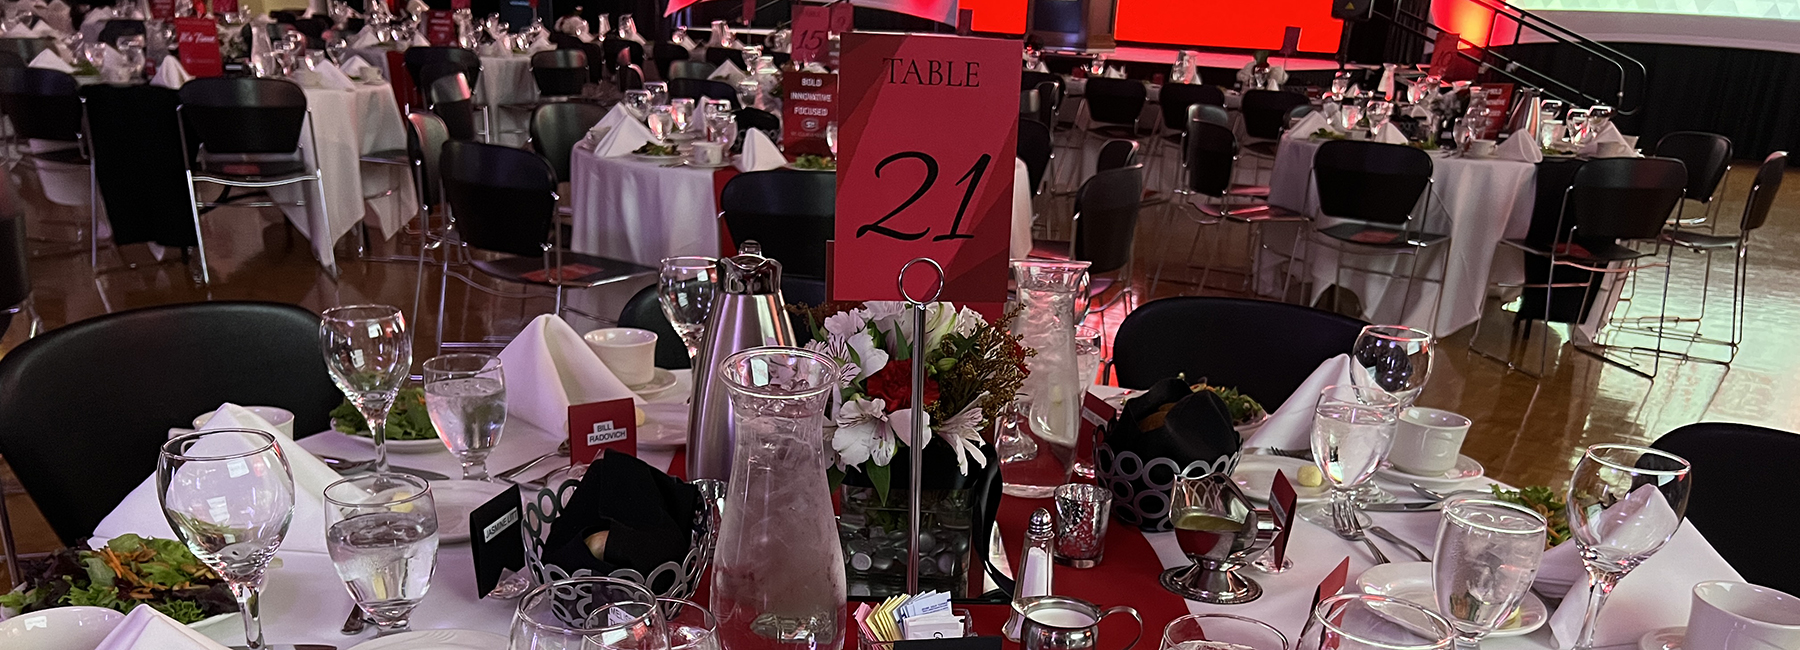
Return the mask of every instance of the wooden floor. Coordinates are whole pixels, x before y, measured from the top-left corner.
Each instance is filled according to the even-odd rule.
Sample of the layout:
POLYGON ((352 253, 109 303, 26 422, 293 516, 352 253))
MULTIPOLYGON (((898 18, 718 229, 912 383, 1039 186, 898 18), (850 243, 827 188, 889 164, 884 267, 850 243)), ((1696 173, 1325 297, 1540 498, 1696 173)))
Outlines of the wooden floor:
MULTIPOLYGON (((1676 427, 1698 421, 1734 421, 1800 430, 1800 340, 1791 332, 1800 315, 1800 215, 1800 179, 1793 179, 1751 249, 1746 338, 1732 366, 1664 360, 1654 382, 1564 347, 1566 329, 1536 330, 1518 358, 1535 366, 1539 340, 1553 336, 1552 368, 1540 382, 1468 351, 1470 328, 1447 337, 1439 351, 1435 373, 1419 404, 1458 411, 1475 421, 1464 451, 1485 465, 1490 475, 1513 484, 1562 486, 1584 446, 1604 442, 1648 442, 1676 427)), ((49 205, 29 172, 12 174, 31 211, 33 307, 44 329, 132 307, 206 300, 253 299, 295 303, 316 311, 337 304, 382 301, 414 312, 416 265, 359 260, 353 235, 339 244, 341 274, 334 282, 313 259, 307 242, 271 209, 221 209, 204 218, 214 281, 210 288, 198 287, 174 250, 159 264, 145 245, 102 250, 101 265, 112 270, 95 277, 91 272, 85 240, 86 209, 49 205)), ((547 293, 526 301, 472 291, 452 278, 447 297, 446 339, 466 341, 516 332, 529 316, 552 309, 547 293)), ((19 545, 26 552, 52 549, 58 543, 0 462, 19 545)), ((1671 313, 1698 313, 1704 257, 1677 253, 1669 300, 1671 313)), ((422 306, 413 316, 416 360, 430 357, 437 328, 438 270, 426 268, 422 306)), ((1154 268, 1155 241, 1191 241, 1192 227, 1169 227, 1159 215, 1146 215, 1139 238, 1138 289, 1148 289, 1143 270, 1154 268)), ((1730 259, 1715 261, 1707 334, 1726 336, 1730 259)), ((1722 193, 1723 233, 1733 231, 1754 167, 1740 163, 1722 193)), ((1512 315, 1491 301, 1484 323, 1482 349, 1505 350, 1512 315)), ((611 316, 642 284, 596 292, 580 299, 587 311, 611 316)), ((1634 315, 1656 313, 1662 275, 1651 271, 1627 306, 1634 315)), ((415 238, 403 236, 394 242, 377 242, 370 255, 410 255, 415 238)), ((0 342, 5 351, 25 340, 29 325, 17 318, 0 342)), ((1157 296, 1174 295, 1192 286, 1164 277, 1157 296)), ((1727 350, 1696 347, 1694 353, 1724 359, 1727 350)), ((1121 307, 1106 315, 1106 324, 1115 328, 1124 313, 1121 307)), ((1170 268, 1186 268, 1171 258, 1170 268)))

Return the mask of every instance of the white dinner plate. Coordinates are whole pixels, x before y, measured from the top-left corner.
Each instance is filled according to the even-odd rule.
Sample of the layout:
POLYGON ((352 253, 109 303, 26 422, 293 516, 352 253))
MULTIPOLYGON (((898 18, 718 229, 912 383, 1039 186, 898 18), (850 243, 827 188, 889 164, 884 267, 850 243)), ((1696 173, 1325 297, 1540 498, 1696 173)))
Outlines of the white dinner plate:
POLYGON ((404 632, 374 639, 352 646, 350 650, 505 650, 508 645, 508 639, 499 635, 475 630, 442 629, 404 632))
POLYGON ((1233 479, 1250 499, 1265 503, 1269 500, 1271 487, 1277 470, 1287 475, 1296 490, 1297 502, 1302 504, 1326 501, 1330 489, 1323 483, 1317 487, 1306 487, 1298 484, 1298 472, 1301 467, 1312 465, 1310 461, 1280 456, 1251 454, 1242 456, 1232 474, 1233 479))
MULTIPOLYGON (((1402 562, 1376 565, 1365 571, 1354 583, 1364 593, 1387 596, 1415 603, 1433 611, 1437 610, 1433 587, 1432 562, 1402 562)), ((1499 638, 1525 635, 1540 628, 1547 622, 1550 612, 1545 603, 1534 593, 1528 593, 1520 606, 1520 616, 1518 621, 1491 632, 1488 638, 1499 638)))
POLYGON ((716 164, 704 164, 690 159, 686 162, 687 166, 702 169, 720 169, 732 165, 733 161, 726 160, 716 164))
POLYGON ((632 391, 641 397, 648 399, 660 394, 675 386, 677 382, 676 377, 668 370, 661 368, 655 368, 651 380, 644 384, 633 386, 628 386, 632 391))
MULTIPOLYGON (((389 452, 403 454, 423 454, 435 452, 441 452, 448 453, 444 443, 435 437, 430 439, 408 440, 385 440, 385 447, 389 452)), ((374 443, 373 439, 365 433, 360 432, 356 434, 347 434, 347 437, 372 447, 374 443)))
POLYGON ((1418 483, 1426 487, 1456 487, 1468 481, 1483 477, 1485 472, 1484 467, 1477 461, 1465 455, 1459 454, 1455 466, 1450 470, 1439 474, 1423 475, 1406 471, 1393 466, 1385 461, 1377 471, 1378 475, 1403 484, 1418 483))
POLYGON ((438 519, 439 540, 441 544, 451 544, 467 542, 470 538, 470 513, 504 490, 507 486, 481 481, 452 480, 448 481, 434 481, 430 482, 438 519))
POLYGON ((648 447, 673 447, 685 445, 687 437, 687 426, 689 414, 689 405, 685 403, 647 403, 638 407, 645 415, 645 421, 638 428, 638 444, 648 447))
POLYGON ((647 161, 668 163, 669 162, 680 162, 686 158, 680 154, 663 155, 659 156, 633 152, 631 155, 638 159, 647 161))

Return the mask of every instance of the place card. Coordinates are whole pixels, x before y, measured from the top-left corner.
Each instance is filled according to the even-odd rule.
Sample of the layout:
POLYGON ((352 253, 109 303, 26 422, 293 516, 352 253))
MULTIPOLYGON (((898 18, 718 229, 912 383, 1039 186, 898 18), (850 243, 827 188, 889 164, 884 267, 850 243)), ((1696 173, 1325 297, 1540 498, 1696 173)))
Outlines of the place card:
POLYGON ((1076 445, 1073 451, 1075 463, 1085 463, 1089 466, 1093 465, 1095 451, 1103 441, 1102 427, 1113 420, 1117 412, 1116 408, 1097 395, 1087 392, 1083 401, 1076 445))
POLYGON ((1347 555, 1336 568, 1328 574, 1320 584, 1309 607, 1308 606, 1308 618, 1321 602, 1340 593, 1347 583, 1350 559, 1347 555))
POLYGON ((631 456, 636 456, 636 408, 631 398, 622 398, 613 400, 573 405, 569 406, 568 417, 570 439, 571 465, 590 464, 602 450, 616 450, 631 456))
POLYGON ((1285 554, 1296 512, 1297 493, 1290 480, 1283 471, 1278 469, 1271 487, 1270 509, 1280 527, 1267 552, 1267 563, 1277 571, 1286 564, 1285 554))
POLYGON ((469 516, 470 542, 474 560, 478 598, 483 598, 493 590, 507 571, 521 571, 525 565, 525 555, 521 487, 513 485, 471 512, 469 516))
MULTIPOLYGON (((905 299, 895 281, 904 266, 918 258, 932 259, 943 269, 942 288, 935 300, 958 303, 1004 303, 1009 256, 1021 49, 1021 41, 919 34, 848 33, 841 39, 837 122, 839 131, 833 299, 851 301, 905 299)), ((930 297, 939 279, 930 269, 913 268, 905 277, 906 292, 916 298, 930 297)))
POLYGON ((184 69, 193 77, 215 77, 223 75, 223 62, 218 41, 218 26, 213 18, 206 16, 176 17, 173 22, 177 33, 178 58, 184 69))

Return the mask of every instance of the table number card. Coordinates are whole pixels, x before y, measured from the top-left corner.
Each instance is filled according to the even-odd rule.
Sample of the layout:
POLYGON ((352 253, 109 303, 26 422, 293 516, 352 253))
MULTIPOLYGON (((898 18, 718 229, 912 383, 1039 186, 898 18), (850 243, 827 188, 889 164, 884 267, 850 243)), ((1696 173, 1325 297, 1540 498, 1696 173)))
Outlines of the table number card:
MULTIPOLYGON (((902 300, 895 279, 904 265, 916 258, 930 258, 943 267, 945 278, 938 300, 960 303, 997 303, 1005 301, 1013 182, 1012 162, 1016 157, 1020 41, 942 36, 851 33, 842 36, 839 88, 839 154, 833 286, 835 300, 902 300)), ((926 297, 936 280, 931 269, 915 267, 906 279, 909 294, 926 297)))
POLYGON ((223 62, 218 41, 218 26, 213 18, 204 16, 174 18, 177 35, 177 44, 180 64, 193 77, 215 77, 223 75, 223 62))
POLYGON ((831 33, 831 11, 828 7, 795 3, 792 9, 793 15, 792 25, 791 58, 796 63, 802 65, 820 60, 829 51, 829 37, 831 33))
POLYGON ((1297 494, 1290 480, 1281 470, 1277 470, 1271 489, 1270 508, 1277 522, 1279 529, 1268 551, 1268 561, 1272 567, 1282 567, 1286 561, 1285 554, 1296 512, 1297 494))
POLYGON ((569 406, 569 416, 571 464, 581 465, 591 463, 601 450, 616 450, 631 456, 636 456, 636 408, 631 398, 622 398, 613 400, 569 406))
POLYGON ((516 571, 522 570, 525 564, 525 554, 523 532, 521 487, 513 485, 470 513, 470 539, 476 573, 478 598, 483 598, 493 590, 507 570, 516 571))

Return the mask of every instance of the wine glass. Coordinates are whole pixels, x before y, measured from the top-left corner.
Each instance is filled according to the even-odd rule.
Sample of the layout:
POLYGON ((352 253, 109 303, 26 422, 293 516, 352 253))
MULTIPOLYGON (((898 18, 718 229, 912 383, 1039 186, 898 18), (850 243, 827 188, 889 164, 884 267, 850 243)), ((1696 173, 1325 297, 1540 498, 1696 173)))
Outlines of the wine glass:
POLYGON ((1660 549, 1679 529, 1691 490, 1691 467, 1687 460, 1657 449, 1623 444, 1605 444, 1589 447, 1575 469, 1566 503, 1570 530, 1591 580, 1585 617, 1575 650, 1593 649, 1599 611, 1617 582, 1660 549))
POLYGON ((628 115, 637 120, 645 120, 652 102, 652 94, 649 90, 636 89, 624 91, 624 106, 628 115))
POLYGON ((1347 71, 1337 71, 1330 83, 1330 97, 1335 100, 1341 101, 1347 97, 1348 91, 1351 85, 1350 76, 1347 71))
POLYGON ((1615 115, 1615 109, 1605 105, 1594 105, 1588 109, 1586 119, 1586 128, 1596 139, 1615 115))
POLYGON ((327 548, 336 570, 358 607, 376 624, 379 636, 408 630, 410 612, 426 596, 436 564, 439 525, 434 497, 426 480, 412 475, 392 473, 363 475, 339 480, 324 489, 327 548))
POLYGON ((618 650, 670 650, 668 627, 653 595, 644 587, 626 580, 596 576, 571 578, 537 586, 521 598, 512 623, 509 647, 513 650, 539 650, 547 648, 618 650))
POLYGON ((1399 400, 1402 408, 1410 407, 1415 403, 1429 379, 1435 344, 1433 335, 1422 330, 1399 325, 1370 325, 1363 327, 1353 346, 1352 356, 1373 382, 1399 400))
POLYGON ((1393 106, 1391 102, 1378 100, 1369 102, 1366 107, 1366 113, 1369 123, 1371 138, 1376 137, 1384 126, 1388 124, 1392 114, 1393 106))
POLYGON ((720 144, 728 153, 737 138, 737 128, 734 115, 730 113, 713 114, 707 117, 707 136, 710 141, 720 144))
POLYGON ((1467 117, 1455 119, 1453 129, 1453 140, 1455 144, 1455 150, 1458 154, 1465 152, 1476 137, 1476 128, 1473 118, 1467 117))
POLYGON ((1453 647, 1455 629, 1441 615, 1413 603, 1380 595, 1353 593, 1328 597, 1315 607, 1302 632, 1295 650, 1357 649, 1404 650, 1447 650, 1453 647))
POLYGON ((1075 350, 1080 376, 1084 384, 1092 385, 1098 381, 1098 375, 1103 349, 1103 334, 1099 329, 1084 325, 1076 327, 1075 338, 1075 350))
POLYGON ((399 389, 408 376, 411 364, 411 338, 401 311, 393 306, 367 304, 331 308, 321 314, 320 336, 322 349, 333 381, 352 403, 368 425, 375 447, 374 472, 385 472, 388 466, 385 444, 387 418, 399 389))
POLYGON ((720 646, 717 636, 717 618, 708 610, 696 603, 685 599, 660 597, 656 599, 667 624, 670 650, 719 650, 720 646))
POLYGON ((1570 142, 1578 146, 1589 141, 1590 131, 1587 126, 1588 111, 1584 109, 1570 109, 1565 115, 1565 124, 1570 142))
POLYGON ((1547 522, 1538 512, 1511 503, 1481 499, 1456 500, 1444 507, 1436 545, 1433 568, 1437 611, 1450 621, 1456 632, 1459 650, 1476 650, 1481 640, 1508 618, 1529 592, 1544 552, 1547 522))
POLYGON ((651 94, 650 106, 661 106, 670 104, 670 99, 667 82, 645 82, 642 88, 651 94))
POLYGON ((666 142, 674 130, 676 123, 675 115, 671 106, 667 104, 653 105, 646 117, 646 124, 652 135, 659 143, 666 142))
POLYGON ((1323 389, 1316 404, 1311 446, 1315 463, 1331 484, 1331 501, 1326 504, 1313 504, 1301 509, 1299 514, 1307 521, 1339 531, 1351 530, 1351 517, 1360 517, 1353 504, 1354 490, 1370 479, 1392 446, 1394 432, 1401 408, 1399 400, 1381 388, 1368 386, 1334 385, 1323 389))
POLYGON ((475 353, 457 353, 434 357, 423 363, 425 403, 430 417, 439 437, 462 466, 462 480, 490 481, 485 463, 488 453, 498 444, 506 418, 506 394, 503 368, 500 359, 492 355, 475 353))
POLYGON ((704 341, 706 322, 711 310, 718 280, 717 261, 707 257, 686 256, 662 259, 658 290, 659 299, 665 315, 686 346, 691 360, 697 357, 699 347, 704 341))
POLYGON ((674 132, 683 133, 689 132, 695 126, 696 103, 693 98, 672 98, 669 103, 673 118, 674 132))
POLYGON ((1219 644, 1236 644, 1229 647, 1239 647, 1257 650, 1287 650, 1289 641, 1282 633, 1266 623, 1241 616, 1208 613, 1186 615, 1171 621, 1165 628, 1159 650, 1199 650, 1203 648, 1224 647, 1219 644))
POLYGON ((825 135, 829 150, 834 160, 837 156, 838 150, 838 126, 836 122, 831 122, 826 125, 825 135))
POLYGON ((200 561, 226 581, 237 601, 244 621, 246 645, 252 650, 264 648, 258 601, 267 566, 286 535, 294 510, 295 488, 288 462, 271 433, 247 429, 217 429, 189 433, 169 440, 162 446, 157 469, 158 496, 164 515, 176 535, 200 561))

